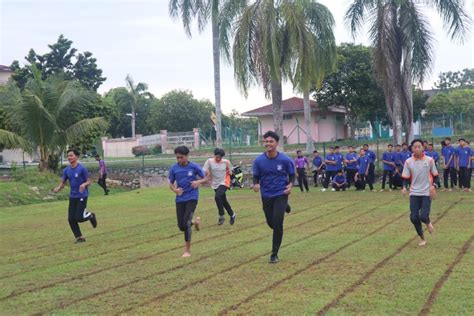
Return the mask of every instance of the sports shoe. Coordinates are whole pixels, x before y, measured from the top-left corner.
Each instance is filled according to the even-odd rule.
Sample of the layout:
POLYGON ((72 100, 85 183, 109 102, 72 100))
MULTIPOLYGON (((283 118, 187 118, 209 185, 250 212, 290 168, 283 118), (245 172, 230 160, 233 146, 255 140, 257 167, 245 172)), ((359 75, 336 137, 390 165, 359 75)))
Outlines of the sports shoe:
POLYGON ((199 231, 200 229, 200 217, 196 217, 196 218, 193 222, 193 224, 195 228, 196 231, 199 231))
POLYGON ((269 263, 278 263, 279 261, 278 255, 276 254, 271 254, 269 261, 269 263))
POLYGON ((418 245, 421 246, 425 246, 427 243, 427 241, 425 240, 423 240, 419 242, 418 245))
POLYGON ((81 236, 82 237, 77 237, 74 243, 76 244, 86 242, 86 239, 85 238, 81 236))
POLYGON ((331 191, 334 192, 337 190, 333 188, 332 187, 331 191))
POLYGON ((328 189, 324 188, 320 190, 322 191, 320 192, 324 192, 328 189))
POLYGON ((218 221, 218 225, 221 225, 225 223, 225 217, 224 216, 220 216, 218 221))
POLYGON ((291 206, 288 204, 285 211, 286 213, 290 213, 291 211, 291 206))
POLYGON ((89 219, 93 228, 96 228, 97 226, 97 221, 95 213, 91 213, 91 215, 89 219))
POLYGON ((110 190, 108 189, 107 189, 104 194, 104 195, 108 195, 110 190))
POLYGON ((230 225, 233 225, 235 222, 236 214, 235 213, 231 216, 230 221, 230 225))
POLYGON ((379 192, 384 192, 384 189, 380 189, 382 190, 379 190, 379 192))

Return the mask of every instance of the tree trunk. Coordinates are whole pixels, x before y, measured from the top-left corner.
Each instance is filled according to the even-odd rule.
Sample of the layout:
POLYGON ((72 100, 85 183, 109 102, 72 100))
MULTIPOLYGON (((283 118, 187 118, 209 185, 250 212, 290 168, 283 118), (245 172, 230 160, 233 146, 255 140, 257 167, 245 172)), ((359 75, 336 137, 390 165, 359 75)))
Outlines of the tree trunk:
POLYGON ((413 99, 413 86, 412 88, 413 80, 411 70, 412 66, 412 62, 410 53, 405 53, 404 56, 403 72, 402 77, 403 105, 403 114, 404 112, 406 117, 405 121, 406 127, 405 125, 406 136, 405 140, 408 144, 414 139, 413 120, 414 120, 413 99))
POLYGON ((396 89, 396 86, 394 90, 393 101, 393 119, 392 123, 393 133, 393 140, 395 144, 401 144, 402 142, 402 108, 401 89, 396 89))
POLYGON ((40 159, 39 166, 39 170, 42 172, 48 171, 48 155, 44 146, 40 145, 39 148, 40 159))
POLYGON ((311 130, 312 120, 311 109, 309 97, 309 91, 305 91, 303 95, 304 113, 304 118, 306 137, 306 152, 311 154, 314 150, 314 143, 312 137, 312 128, 311 130))
POLYGON ((282 85, 281 81, 272 81, 271 84, 272 108, 273 112, 274 130, 280 137, 279 150, 283 150, 284 146, 283 120, 282 101, 282 85))
POLYGON ((217 17, 213 16, 212 19, 212 26, 213 48, 213 54, 214 76, 214 83, 216 118, 216 143, 217 147, 221 147, 222 143, 222 131, 221 118, 222 114, 221 107, 221 102, 220 79, 220 65, 219 32, 219 27, 217 17))

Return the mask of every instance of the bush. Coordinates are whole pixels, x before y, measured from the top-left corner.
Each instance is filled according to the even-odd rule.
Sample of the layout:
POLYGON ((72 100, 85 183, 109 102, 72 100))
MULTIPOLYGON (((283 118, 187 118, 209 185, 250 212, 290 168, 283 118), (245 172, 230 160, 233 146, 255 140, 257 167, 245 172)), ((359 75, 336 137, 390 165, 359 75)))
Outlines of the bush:
POLYGON ((156 145, 152 147, 151 152, 154 155, 162 154, 162 149, 161 145, 156 145))
POLYGON ((149 155, 150 153, 150 149, 146 146, 136 146, 132 148, 132 152, 136 157, 140 156, 149 155))

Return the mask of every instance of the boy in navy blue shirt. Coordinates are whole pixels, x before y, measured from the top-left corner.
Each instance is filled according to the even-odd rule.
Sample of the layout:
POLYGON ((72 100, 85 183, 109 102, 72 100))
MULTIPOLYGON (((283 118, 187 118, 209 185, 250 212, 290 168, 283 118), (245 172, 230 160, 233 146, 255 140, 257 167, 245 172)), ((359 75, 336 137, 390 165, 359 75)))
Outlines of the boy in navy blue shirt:
POLYGON ((295 166, 292 159, 283 153, 277 151, 279 135, 272 131, 268 131, 263 136, 265 149, 265 153, 258 156, 253 163, 253 190, 256 192, 261 192, 262 204, 268 226, 273 230, 273 235, 272 250, 269 262, 276 263, 279 261, 278 252, 281 245, 283 234, 283 224, 285 211, 289 212, 288 196, 291 192, 295 178, 295 166))
POLYGON ((459 146, 456 153, 456 164, 458 169, 459 175, 459 187, 462 187, 464 191, 468 192, 472 192, 470 182, 471 182, 469 170, 471 157, 471 148, 467 146, 465 139, 461 138, 459 141, 459 146))
POLYGON ((369 172, 370 161, 369 157, 365 155, 365 150, 362 148, 359 153, 358 164, 358 173, 357 171, 356 177, 360 179, 360 191, 365 191, 366 184, 366 180, 369 172))
POLYGON ((336 157, 336 164, 337 168, 336 173, 343 170, 344 168, 344 158, 343 154, 340 153, 340 148, 339 146, 335 146, 334 149, 334 154, 336 157))
POLYGON ((365 154, 369 159, 369 166, 368 173, 366 177, 366 183, 368 184, 371 191, 375 191, 373 185, 375 181, 375 162, 377 157, 376 156, 375 152, 369 150, 369 145, 364 143, 363 147, 365 154))
POLYGON ((394 151, 395 159, 395 163, 397 167, 398 167, 402 166, 401 157, 401 152, 402 146, 399 144, 398 143, 395 147, 395 153, 394 151))
POLYGON ((347 182, 346 178, 344 175, 342 170, 340 170, 334 178, 332 182, 332 185, 335 191, 340 191, 340 190, 344 191, 346 190, 347 182))
POLYGON ((407 159, 408 161, 409 157, 410 159, 412 155, 411 151, 410 151, 407 143, 403 143, 402 146, 402 150, 400 153, 400 157, 401 169, 399 170, 403 171, 403 167, 407 159))
POLYGON ((339 168, 337 164, 337 157, 334 152, 334 147, 330 147, 329 150, 329 154, 327 154, 325 158, 326 170, 325 180, 323 184, 323 189, 321 190, 322 192, 326 191, 329 185, 329 183, 337 173, 338 168, 339 168))
POLYGON ((318 151, 316 149, 313 153, 313 162, 312 160, 313 168, 313 174, 314 186, 317 187, 318 185, 318 180, 319 176, 324 170, 324 164, 322 159, 318 151))
POLYGON ((393 146, 394 145, 390 144, 387 147, 388 151, 384 152, 382 157, 383 163, 383 169, 382 188, 379 192, 383 192, 385 188, 386 180, 386 179, 388 175, 389 185, 389 190, 391 191, 393 187, 393 175, 396 165, 396 156, 394 152, 393 151, 393 146))
MULTIPOLYGON (((438 166, 437 164, 439 160, 439 154, 435 151, 434 150, 434 145, 431 143, 429 143, 427 147, 427 149, 424 153, 425 155, 430 157, 433 158, 434 161, 437 168, 438 168, 438 166)), ((436 179, 436 184, 438 189, 441 188, 440 178, 438 176, 436 179)))
POLYGON ((178 146, 174 151, 177 161, 177 163, 172 166, 169 172, 169 187, 176 195, 176 209, 178 226, 180 230, 184 232, 185 244, 185 249, 182 257, 191 257, 191 228, 193 224, 196 230, 200 230, 200 219, 198 216, 195 221, 192 220, 198 201, 199 194, 198 187, 208 180, 205 176, 204 172, 200 166, 188 160, 189 150, 186 146, 178 146), (197 177, 201 178, 199 181, 197 177))
POLYGON ((97 227, 97 220, 95 214, 87 211, 88 186, 90 186, 91 182, 88 172, 85 166, 81 165, 78 161, 79 153, 76 149, 69 149, 67 152, 67 158, 70 165, 64 169, 60 184, 52 190, 57 193, 63 189, 67 181, 69 180, 70 186, 70 194, 68 212, 68 220, 72 231, 76 239, 74 243, 81 243, 86 241, 85 237, 82 234, 79 225, 80 222, 90 221, 94 229, 97 227))
POLYGON ((357 164, 358 158, 357 154, 354 150, 353 146, 349 146, 348 148, 349 152, 347 153, 344 161, 346 166, 346 168, 347 188, 350 188, 352 183, 354 182, 354 178, 356 173, 357 173, 357 164))
POLYGON ((444 187, 443 191, 447 190, 452 191, 453 187, 457 185, 457 172, 455 166, 455 148, 451 144, 451 138, 446 137, 444 141, 444 145, 442 149, 443 165, 443 175, 444 187), (450 181, 450 186, 448 189, 448 178, 450 181))

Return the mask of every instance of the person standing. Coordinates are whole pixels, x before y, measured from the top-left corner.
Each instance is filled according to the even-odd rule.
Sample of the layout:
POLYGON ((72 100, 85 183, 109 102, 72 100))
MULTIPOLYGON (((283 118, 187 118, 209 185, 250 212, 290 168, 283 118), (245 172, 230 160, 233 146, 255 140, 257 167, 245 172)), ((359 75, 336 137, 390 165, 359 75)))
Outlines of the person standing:
POLYGON ((370 164, 370 159, 365 153, 365 151, 362 147, 359 152, 358 163, 358 171, 356 175, 356 177, 360 179, 360 191, 364 192, 365 190, 366 184, 366 180, 369 172, 370 164))
POLYGON ((373 185, 375 181, 375 162, 377 158, 375 152, 371 151, 368 144, 364 144, 363 146, 366 155, 369 159, 370 164, 369 165, 369 170, 366 179, 367 184, 368 184, 371 191, 375 191, 373 185))
POLYGON ((400 161, 401 167, 400 169, 402 172, 403 168, 403 167, 407 159, 408 160, 411 156, 412 158, 412 152, 409 150, 408 145, 407 143, 403 143, 402 146, 402 150, 400 153, 400 161))
POLYGON ((306 167, 309 166, 309 162, 307 158, 302 155, 302 151, 298 149, 297 153, 297 157, 295 159, 295 164, 298 178, 298 184, 302 193, 303 191, 304 193, 303 186, 307 193, 309 191, 308 183, 307 179, 306 172, 306 167))
POLYGON ((455 168, 455 150, 451 143, 451 138, 446 137, 444 141, 444 145, 446 145, 442 148, 443 164, 443 177, 444 187, 443 191, 452 191, 453 187, 457 185, 457 172, 455 168), (450 186, 448 189, 448 180, 450 180, 450 186))
POLYGON ((224 224, 225 220, 225 215, 224 208, 230 217, 230 225, 235 224, 236 215, 226 197, 226 191, 230 188, 231 165, 229 160, 223 158, 225 155, 225 151, 217 147, 214 151, 214 158, 211 158, 206 161, 203 168, 206 174, 206 178, 211 182, 211 186, 215 193, 215 200, 218 210, 219 219, 218 220, 218 225, 224 224))
POLYGON ((318 151, 316 149, 313 153, 313 162, 312 160, 313 168, 313 173, 314 187, 318 187, 318 180, 320 173, 321 175, 323 171, 324 173, 324 164, 322 159, 318 151))
MULTIPOLYGON (((402 176, 405 180, 410 180, 410 219, 414 226, 418 235, 421 240, 418 246, 425 246, 427 242, 424 235, 422 224, 423 222, 427 227, 429 232, 432 233, 434 229, 429 217, 431 208, 432 199, 434 199, 436 194, 436 190, 433 184, 433 177, 438 177, 438 172, 434 160, 423 153, 423 144, 421 140, 417 139, 412 141, 411 145, 413 153, 413 157, 409 158, 405 163, 402 176)), ((404 187, 401 192, 405 195, 407 194, 407 189, 404 187)))
POLYGON ((337 173, 338 168, 337 163, 337 158, 334 152, 334 147, 330 147, 329 150, 329 154, 327 154, 325 158, 326 172, 325 178, 324 180, 322 192, 326 191, 328 188, 329 184, 337 173))
POLYGON ((383 158, 382 156, 383 164, 383 168, 382 189, 379 191, 382 192, 385 190, 386 179, 388 175, 389 185, 390 192, 393 188, 393 174, 396 167, 396 156, 394 152, 393 151, 393 146, 394 145, 390 144, 387 147, 387 151, 383 153, 383 158))
POLYGON ((402 165, 401 158, 401 154, 402 146, 399 144, 398 143, 395 147, 395 149, 394 154, 396 167, 401 167, 402 165))
POLYGON ((288 196, 291 192, 295 178, 295 167, 291 158, 277 150, 279 139, 279 135, 272 131, 268 131, 263 136, 265 152, 257 157, 253 164, 253 188, 254 192, 261 192, 262 204, 267 224, 273 231, 272 251, 269 262, 276 263, 279 261, 278 254, 282 241, 283 235, 283 225, 285 213, 289 211, 288 204, 288 196))
POLYGON ((469 175, 468 177, 470 183, 472 178, 472 173, 474 166, 474 149, 471 147, 470 146, 470 144, 467 140, 466 142, 467 144, 470 148, 471 153, 470 162, 469 175))
POLYGON ((69 181, 70 187, 68 214, 68 221, 75 238, 75 243, 81 243, 86 241, 85 237, 82 234, 79 225, 80 222, 90 221, 93 228, 97 228, 97 219, 95 213, 87 211, 88 188, 91 184, 91 180, 88 173, 87 168, 78 162, 79 152, 74 149, 69 149, 67 152, 67 158, 70 165, 64 169, 59 185, 52 190, 56 193, 60 192, 64 187, 67 181, 69 181))
POLYGON ((202 184, 208 181, 203 171, 200 166, 188 160, 189 150, 186 146, 177 146, 174 151, 177 161, 170 169, 168 178, 170 190, 176 194, 176 210, 178 227, 184 234, 185 243, 184 248, 183 258, 191 256, 191 242, 192 226, 194 225, 196 230, 200 230, 200 216, 193 222, 193 218, 198 202, 199 194, 198 187, 202 184))
POLYGON ((469 170, 471 157, 471 149, 466 143, 465 139, 461 138, 459 141, 459 146, 456 153, 456 165, 458 169, 459 175, 459 187, 462 187, 464 191, 468 192, 472 192, 471 186, 471 182, 469 170))
POLYGON ((347 188, 350 188, 351 186, 354 182, 355 175, 357 172, 357 166, 358 158, 357 154, 354 150, 354 146, 349 146, 348 149, 348 153, 347 153, 344 161, 346 166, 346 170, 347 188))
POLYGON ((99 178, 98 182, 99 186, 101 186, 104 191, 104 195, 108 195, 110 190, 107 187, 106 181, 107 175, 107 170, 105 162, 102 158, 101 160, 99 153, 95 155, 95 160, 99 162, 99 178))
POLYGON ((337 168, 336 173, 343 170, 344 168, 344 157, 342 153, 340 153, 340 148, 339 146, 335 146, 334 149, 334 153, 336 157, 336 164, 337 168))
MULTIPOLYGON (((434 149, 434 145, 431 143, 429 143, 427 147, 427 150, 423 153, 429 157, 433 158, 434 161, 437 168, 438 168, 439 155, 434 149)), ((441 187, 441 185, 439 177, 437 177, 436 185, 439 190, 441 187)))

